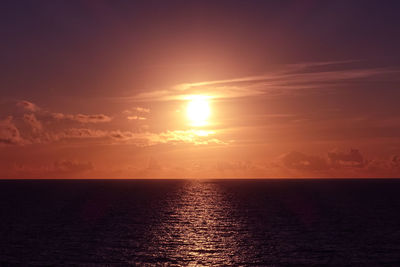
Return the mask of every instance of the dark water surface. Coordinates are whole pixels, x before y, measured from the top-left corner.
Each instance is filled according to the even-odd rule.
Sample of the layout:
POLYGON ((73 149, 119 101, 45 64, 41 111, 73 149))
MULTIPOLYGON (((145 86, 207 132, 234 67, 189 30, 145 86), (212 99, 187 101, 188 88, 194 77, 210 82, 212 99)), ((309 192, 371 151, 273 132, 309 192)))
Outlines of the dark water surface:
POLYGON ((217 180, 213 181, 179 180, 61 180, 0 181, 0 265, 81 265, 86 266, 121 265, 216 266, 220 265, 249 266, 327 265, 378 266, 383 265, 394 266, 400 263, 400 180, 217 180))

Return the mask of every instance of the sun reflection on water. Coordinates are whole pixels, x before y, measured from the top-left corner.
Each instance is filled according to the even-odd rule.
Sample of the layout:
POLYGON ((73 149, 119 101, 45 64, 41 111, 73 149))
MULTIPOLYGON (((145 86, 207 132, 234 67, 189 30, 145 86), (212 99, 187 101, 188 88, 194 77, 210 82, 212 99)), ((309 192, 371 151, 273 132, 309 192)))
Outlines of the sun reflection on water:
POLYGON ((189 266, 233 265, 237 260, 237 245, 238 241, 235 233, 240 232, 240 224, 231 215, 231 209, 227 200, 221 192, 217 184, 209 182, 199 181, 188 181, 179 193, 180 197, 178 201, 171 204, 168 213, 168 219, 163 222, 158 230, 160 235, 158 240, 166 251, 167 257, 180 264, 184 263, 189 266))

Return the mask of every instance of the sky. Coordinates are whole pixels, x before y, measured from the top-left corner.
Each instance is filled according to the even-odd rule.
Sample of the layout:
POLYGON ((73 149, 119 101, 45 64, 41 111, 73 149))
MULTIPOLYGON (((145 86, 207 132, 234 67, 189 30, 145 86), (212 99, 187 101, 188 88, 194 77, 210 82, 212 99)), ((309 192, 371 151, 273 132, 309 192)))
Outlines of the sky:
POLYGON ((218 178, 367 178, 400 177, 400 34, 399 1, 256 1, 160 1, 96 0, 90 1, 34 0, 28 1, 0 1, 0 178, 218 178))

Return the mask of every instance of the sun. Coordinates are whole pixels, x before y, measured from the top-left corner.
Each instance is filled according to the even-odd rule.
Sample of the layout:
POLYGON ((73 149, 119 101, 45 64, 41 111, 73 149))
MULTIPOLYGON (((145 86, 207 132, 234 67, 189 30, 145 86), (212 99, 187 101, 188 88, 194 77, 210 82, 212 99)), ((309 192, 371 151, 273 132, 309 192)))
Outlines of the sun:
POLYGON ((208 124, 208 120, 211 114, 210 106, 207 97, 203 96, 195 95, 196 96, 191 96, 191 97, 187 105, 187 118, 189 119, 191 127, 192 126, 199 127, 204 126, 208 124))

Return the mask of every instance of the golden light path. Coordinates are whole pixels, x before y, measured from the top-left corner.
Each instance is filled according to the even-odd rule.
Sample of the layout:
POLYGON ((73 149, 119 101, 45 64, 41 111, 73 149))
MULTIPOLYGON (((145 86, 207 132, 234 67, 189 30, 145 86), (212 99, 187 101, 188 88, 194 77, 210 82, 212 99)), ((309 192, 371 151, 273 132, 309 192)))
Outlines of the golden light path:
POLYGON ((241 255, 239 246, 246 241, 247 236, 243 235, 244 231, 243 224, 232 215, 235 214, 229 196, 222 190, 218 184, 194 179, 195 180, 188 180, 179 191, 173 192, 165 199, 167 204, 163 221, 153 229, 154 241, 158 248, 162 250, 164 255, 175 262, 185 262, 184 266, 233 266, 238 259, 233 255, 241 255))
POLYGON ((190 125, 194 127, 200 127, 205 126, 209 124, 208 120, 211 114, 211 111, 209 103, 209 97, 201 95, 193 95, 188 98, 189 101, 187 105, 187 117, 190 122, 190 125))

